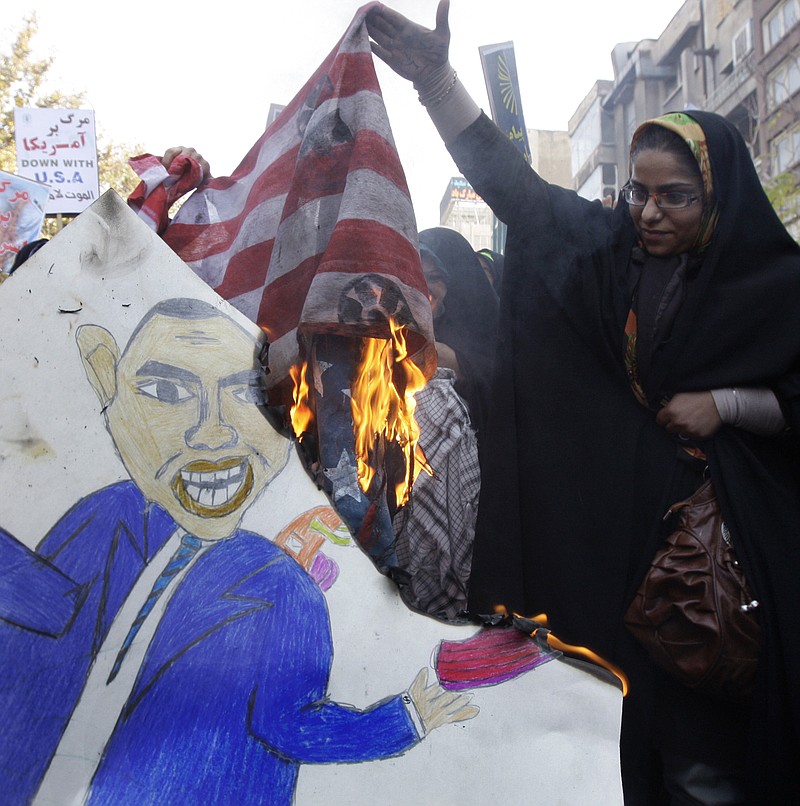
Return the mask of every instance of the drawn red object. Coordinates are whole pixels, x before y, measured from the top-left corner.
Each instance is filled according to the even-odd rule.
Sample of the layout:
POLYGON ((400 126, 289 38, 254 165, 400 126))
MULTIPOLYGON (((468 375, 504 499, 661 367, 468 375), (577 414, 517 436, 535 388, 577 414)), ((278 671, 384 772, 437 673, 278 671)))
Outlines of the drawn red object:
POLYGON ((514 678, 552 659, 553 653, 541 647, 528 635, 514 628, 486 628, 464 641, 441 641, 434 664, 440 684, 448 690, 461 690, 494 685, 514 678))

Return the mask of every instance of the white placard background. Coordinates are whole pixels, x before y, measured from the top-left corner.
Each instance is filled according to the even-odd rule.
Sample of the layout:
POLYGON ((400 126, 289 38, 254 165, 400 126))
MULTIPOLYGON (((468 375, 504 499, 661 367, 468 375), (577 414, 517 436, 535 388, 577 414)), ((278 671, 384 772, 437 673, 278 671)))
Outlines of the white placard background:
MULTIPOLYGON (((87 323, 104 325, 122 346, 143 314, 154 304, 169 297, 187 296, 210 300, 253 331, 257 330, 203 283, 110 191, 0 286, 0 309, 4 333, 0 395, 0 525, 32 547, 78 498, 127 476, 107 434, 97 398, 87 381, 73 337, 78 326, 87 323)), ((617 749, 621 699, 617 688, 561 661, 553 661, 502 685, 475 690, 473 702, 481 713, 469 722, 444 726, 400 757, 365 764, 302 766, 294 800, 298 804, 459 804, 613 804, 622 802, 617 749)), ((329 693, 332 700, 363 707, 406 689, 420 669, 429 665, 440 640, 463 641, 477 632, 474 627, 447 625, 406 609, 390 581, 378 574, 359 549, 326 543, 322 550, 340 566, 340 577, 326 594, 335 646, 329 693)), ((271 539, 300 512, 326 503, 292 451, 288 466, 246 515, 242 525, 271 539)))

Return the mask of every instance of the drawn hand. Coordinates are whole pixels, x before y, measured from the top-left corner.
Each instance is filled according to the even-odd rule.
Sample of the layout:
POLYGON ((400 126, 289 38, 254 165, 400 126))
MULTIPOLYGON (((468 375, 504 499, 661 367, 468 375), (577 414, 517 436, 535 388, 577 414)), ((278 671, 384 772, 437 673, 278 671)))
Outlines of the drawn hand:
POLYGON ((381 5, 369 12, 366 19, 367 29, 372 40, 371 46, 374 53, 399 75, 416 83, 424 83, 425 78, 447 63, 450 35, 448 20, 449 0, 440 0, 437 8, 435 29, 431 30, 415 23, 388 7, 381 5))
POLYGON ((409 689, 409 694, 421 719, 425 735, 443 725, 455 722, 465 721, 478 715, 479 707, 468 704, 472 698, 472 694, 460 694, 446 690, 437 684, 428 685, 428 669, 423 667, 417 675, 409 689))
POLYGON ((198 186, 202 185, 209 181, 212 177, 209 164, 202 156, 202 155, 193 148, 178 146, 167 149, 161 160, 163 166, 168 169, 173 160, 180 156, 184 156, 195 160, 199 165, 202 171, 202 179, 198 186))
POLYGON ((656 417, 656 422, 670 433, 675 433, 692 439, 703 440, 711 439, 721 426, 722 422, 712 396, 710 392, 694 392, 690 393, 678 393, 659 411, 656 417))

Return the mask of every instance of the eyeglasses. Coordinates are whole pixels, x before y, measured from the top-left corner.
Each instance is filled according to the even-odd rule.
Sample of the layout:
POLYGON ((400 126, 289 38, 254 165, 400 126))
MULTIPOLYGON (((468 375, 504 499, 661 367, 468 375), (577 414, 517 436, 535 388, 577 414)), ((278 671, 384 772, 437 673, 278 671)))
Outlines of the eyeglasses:
POLYGON ((653 198, 660 209, 673 210, 686 208, 703 198, 703 194, 691 194, 683 192, 669 191, 662 193, 648 193, 646 190, 627 184, 622 189, 623 198, 630 205, 638 207, 644 207, 650 198, 653 198))

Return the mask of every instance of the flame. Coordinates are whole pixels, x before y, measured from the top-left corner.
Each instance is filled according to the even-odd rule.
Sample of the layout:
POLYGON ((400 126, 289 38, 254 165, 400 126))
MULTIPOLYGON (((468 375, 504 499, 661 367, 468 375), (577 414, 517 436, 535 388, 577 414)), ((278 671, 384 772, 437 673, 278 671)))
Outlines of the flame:
POLYGON ((414 481, 423 469, 433 474, 418 443, 420 431, 414 416, 416 405, 414 396, 425 384, 425 376, 409 357, 403 328, 390 319, 391 338, 387 339, 365 338, 360 362, 352 388, 351 403, 356 443, 357 473, 361 488, 365 493, 369 488, 379 463, 375 458, 381 439, 396 443, 401 447, 405 460, 406 471, 403 478, 395 487, 396 502, 400 507, 407 502, 414 481))
MULTIPOLYGON (((515 613, 514 617, 520 619, 524 622, 529 622, 529 626, 536 625, 529 634, 534 638, 540 628, 544 630, 544 637, 548 645, 554 650, 565 653, 566 655, 586 659, 604 668, 615 676, 619 680, 623 697, 626 697, 629 691, 629 680, 624 671, 616 665, 587 647, 569 644, 561 640, 548 630, 548 617, 546 613, 541 613, 529 618, 521 617, 515 613)), ((495 611, 499 613, 508 611, 502 606, 495 607, 495 611)))
POLYGON ((304 433, 309 430, 313 417, 313 410, 311 406, 309 393, 310 389, 308 380, 309 372, 309 365, 307 361, 300 366, 291 366, 290 373, 293 383, 293 405, 290 410, 290 418, 295 435, 299 438, 304 433))
MULTIPOLYGON (((401 506, 407 502, 413 483, 422 470, 434 475, 418 443, 420 430, 414 417, 416 406, 415 395, 425 384, 425 376, 409 357, 404 329, 390 319, 390 339, 364 338, 361 357, 351 389, 351 407, 354 429, 357 472, 360 488, 367 493, 380 463, 383 440, 397 443, 403 452, 406 470, 403 478, 395 487, 396 505, 401 506)), ((299 438, 312 427, 314 416, 310 395, 310 365, 307 361, 290 369, 293 386, 293 404, 290 410, 290 419, 294 433, 299 438)))

